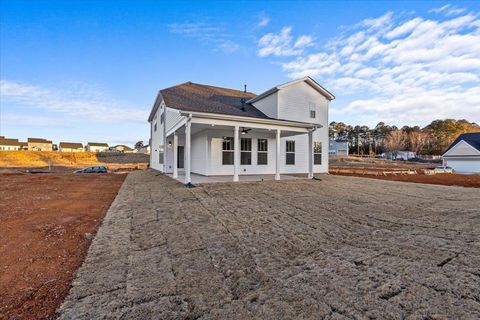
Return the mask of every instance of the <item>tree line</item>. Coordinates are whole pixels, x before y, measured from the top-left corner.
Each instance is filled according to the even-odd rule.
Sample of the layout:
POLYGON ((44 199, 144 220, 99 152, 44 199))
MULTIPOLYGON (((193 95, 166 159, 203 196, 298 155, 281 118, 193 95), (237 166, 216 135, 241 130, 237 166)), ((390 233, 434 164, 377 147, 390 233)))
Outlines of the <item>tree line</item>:
POLYGON ((381 154, 385 152, 412 151, 419 155, 441 155, 445 150, 455 139, 460 133, 476 132, 480 132, 480 127, 477 123, 464 120, 447 119, 443 120, 435 120, 423 128, 419 126, 404 126, 400 128, 394 125, 390 126, 380 121, 373 129, 365 125, 352 126, 341 122, 331 122, 329 126, 329 136, 334 139, 349 142, 349 153, 363 155, 374 155, 381 154))

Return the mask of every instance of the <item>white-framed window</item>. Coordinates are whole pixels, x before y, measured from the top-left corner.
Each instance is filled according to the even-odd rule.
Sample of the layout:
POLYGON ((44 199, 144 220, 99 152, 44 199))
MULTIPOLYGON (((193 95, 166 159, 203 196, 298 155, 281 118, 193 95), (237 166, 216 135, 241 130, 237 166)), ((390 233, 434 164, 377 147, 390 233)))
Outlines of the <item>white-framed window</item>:
POLYGON ((154 125, 154 130, 156 133, 157 129, 157 123, 155 120, 154 125))
POLYGON ((309 102, 310 118, 316 119, 314 118, 316 118, 316 106, 313 102, 309 102))
POLYGON ((257 165, 267 165, 268 163, 268 140, 266 139, 258 139, 257 142, 257 165))
POLYGON ((163 164, 164 162, 164 147, 165 146, 161 145, 159 147, 159 164, 163 164))
POLYGON ((240 142, 241 144, 241 165, 251 165, 252 161, 252 139, 250 138, 241 138, 240 142))
POLYGON ((314 142, 313 150, 314 156, 314 165, 321 165, 322 163, 322 143, 320 142, 314 142))
POLYGON ((286 164, 289 165, 294 165, 295 163, 295 141, 291 140, 287 140, 286 143, 286 164))
POLYGON ((234 138, 232 137, 223 137, 222 150, 222 165, 233 165, 234 163, 234 138))

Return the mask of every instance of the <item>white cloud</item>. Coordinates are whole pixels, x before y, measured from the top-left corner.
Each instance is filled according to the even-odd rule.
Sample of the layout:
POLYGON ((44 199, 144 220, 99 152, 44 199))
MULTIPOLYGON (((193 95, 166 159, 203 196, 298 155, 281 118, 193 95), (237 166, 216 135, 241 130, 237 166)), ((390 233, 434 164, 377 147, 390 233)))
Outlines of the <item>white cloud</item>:
POLYGON ((290 27, 283 27, 280 33, 268 33, 261 37, 258 43, 259 48, 257 53, 260 57, 264 57, 272 55, 275 56, 293 56, 300 55, 304 50, 306 48, 312 45, 313 41, 312 37, 308 35, 301 35, 295 40, 291 34, 292 28, 290 27))
POLYGON ((448 4, 441 7, 435 8, 429 11, 430 12, 440 14, 438 13, 443 13, 447 16, 449 16, 461 14, 465 12, 466 10, 465 8, 461 8, 455 7, 449 4, 448 4))
POLYGON ((261 13, 258 18, 259 20, 256 26, 258 27, 256 28, 263 28, 267 26, 270 22, 270 18, 263 13, 261 13))
POLYGON ((476 121, 480 120, 480 21, 478 13, 466 13, 459 16, 460 11, 450 5, 431 10, 435 13, 441 13, 441 17, 434 19, 410 15, 408 19, 397 17, 390 11, 378 18, 366 19, 350 27, 346 27, 339 35, 326 41, 322 49, 312 41, 300 51, 296 51, 291 34, 291 28, 283 29, 280 34, 266 34, 261 38, 259 56, 288 57, 279 63, 290 78, 297 78, 309 75, 315 77, 342 100, 343 105, 334 104, 335 114, 372 122, 389 120, 400 124, 404 121, 424 123, 441 117, 464 118, 476 121), (454 16, 452 9, 457 11, 454 16))
POLYGON ((148 116, 147 111, 139 110, 129 107, 122 107, 118 101, 106 98, 102 92, 88 88, 83 88, 79 87, 69 90, 65 90, 46 88, 34 85, 23 84, 12 81, 4 80, 0 80, 0 100, 2 104, 11 103, 20 106, 31 107, 49 112, 64 114, 79 119, 102 122, 145 122, 148 116))
POLYGON ((220 50, 227 54, 230 54, 236 51, 240 48, 239 44, 233 41, 231 35, 225 31, 225 27, 221 24, 214 24, 203 22, 189 22, 185 23, 176 23, 167 25, 171 33, 177 34, 187 38, 192 38, 204 44, 210 45, 214 45, 216 49, 220 50))

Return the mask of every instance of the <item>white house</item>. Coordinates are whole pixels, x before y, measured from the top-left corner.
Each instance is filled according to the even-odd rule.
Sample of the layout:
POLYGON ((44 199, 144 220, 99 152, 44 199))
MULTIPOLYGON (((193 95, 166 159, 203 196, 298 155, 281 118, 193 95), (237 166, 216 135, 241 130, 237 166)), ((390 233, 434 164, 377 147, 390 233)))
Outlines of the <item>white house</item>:
POLYGON ((444 164, 453 168, 457 173, 480 173, 480 132, 475 133, 466 133, 459 135, 455 141, 448 148, 443 155, 444 164))
POLYGON ((5 138, 4 136, 0 136, 0 150, 5 151, 16 151, 20 149, 20 144, 18 140, 19 139, 13 139, 5 138))
POLYGON ((109 145, 106 143, 100 143, 92 142, 88 142, 85 148, 87 152, 105 152, 109 151, 109 145))
POLYGON ((59 151, 62 152, 83 152, 84 150, 82 143, 64 142, 60 142, 59 145, 59 151))
POLYGON ((274 87, 259 95, 248 92, 187 82, 179 85, 164 89, 159 92, 148 119, 151 126, 151 145, 150 167, 178 178, 179 172, 184 175, 186 184, 191 183, 191 173, 207 176, 222 175, 230 175, 234 181, 238 181, 240 175, 273 174, 278 181, 280 174, 297 173, 308 173, 309 177, 313 177, 313 173, 328 173, 328 105, 335 97, 309 76, 274 87))
POLYGON ((348 156, 348 150, 349 152, 348 145, 348 141, 338 141, 330 138, 329 143, 329 155, 336 156, 348 156))

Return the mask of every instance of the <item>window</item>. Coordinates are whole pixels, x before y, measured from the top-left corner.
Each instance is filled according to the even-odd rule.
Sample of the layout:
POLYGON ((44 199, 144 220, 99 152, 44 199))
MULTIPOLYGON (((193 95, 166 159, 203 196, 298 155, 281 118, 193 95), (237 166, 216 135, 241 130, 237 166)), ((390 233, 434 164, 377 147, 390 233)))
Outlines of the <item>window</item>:
POLYGON ((322 163, 322 143, 320 142, 314 142, 313 152, 314 154, 314 164, 317 165, 321 165, 322 163))
POLYGON ((155 121, 154 126, 154 130, 156 133, 157 129, 157 124, 155 121))
POLYGON ((241 138, 241 165, 251 165, 252 156, 251 155, 252 147, 251 138, 241 138))
POLYGON ((268 140, 266 139, 258 139, 257 152, 257 165, 267 165, 268 163, 268 140))
POLYGON ((225 137, 223 138, 222 149, 222 164, 225 165, 233 165, 234 163, 234 138, 232 137, 225 137))
POLYGON ((165 119, 165 112, 162 112, 161 116, 160 117, 160 123, 163 124, 165 119))
POLYGON ((289 165, 294 165, 295 163, 295 141, 294 141, 288 140, 290 141, 286 141, 286 164, 289 165))
POLYGON ((316 106, 313 102, 309 102, 310 118, 316 118, 316 106))
POLYGON ((159 164, 163 164, 164 162, 164 147, 165 146, 161 145, 159 147, 159 164))

